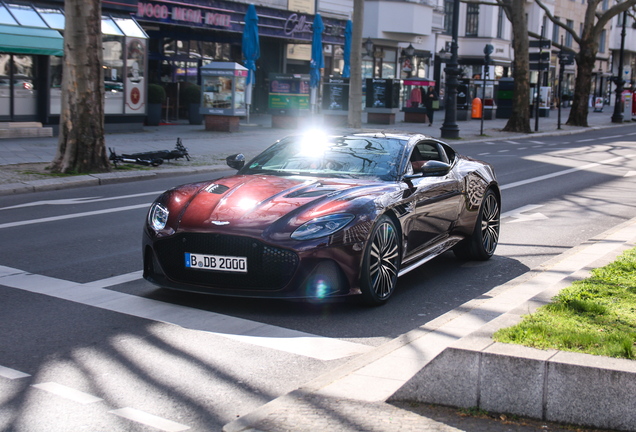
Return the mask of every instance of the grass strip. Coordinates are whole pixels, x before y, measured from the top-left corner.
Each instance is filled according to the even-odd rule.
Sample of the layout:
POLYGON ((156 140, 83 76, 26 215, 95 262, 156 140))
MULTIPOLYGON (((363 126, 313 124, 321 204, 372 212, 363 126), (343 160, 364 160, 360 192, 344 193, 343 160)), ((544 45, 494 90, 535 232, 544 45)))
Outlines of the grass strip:
POLYGON ((517 325, 499 330, 493 335, 493 339, 499 342, 518 344, 541 349, 553 349, 619 358, 634 359, 636 338, 636 248, 625 252, 613 262, 601 268, 595 269, 587 279, 575 282, 552 299, 552 303, 538 308, 535 313, 524 316, 522 321, 517 325))

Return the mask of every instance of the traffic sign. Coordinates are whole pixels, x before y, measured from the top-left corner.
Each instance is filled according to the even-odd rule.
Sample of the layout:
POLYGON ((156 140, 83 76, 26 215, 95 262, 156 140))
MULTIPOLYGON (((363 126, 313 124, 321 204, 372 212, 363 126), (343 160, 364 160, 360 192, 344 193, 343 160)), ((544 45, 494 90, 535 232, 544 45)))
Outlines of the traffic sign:
POLYGON ((563 51, 562 49, 558 55, 561 64, 566 65, 573 65, 575 60, 574 61, 575 53, 572 51, 563 51))
POLYGON ((539 40, 533 40, 529 41, 529 48, 552 49, 551 48, 551 41, 548 39, 543 39, 539 40))
POLYGON ((529 53, 529 58, 530 62, 540 62, 538 61, 549 63, 550 61, 550 54, 552 54, 548 51, 543 52, 529 53))

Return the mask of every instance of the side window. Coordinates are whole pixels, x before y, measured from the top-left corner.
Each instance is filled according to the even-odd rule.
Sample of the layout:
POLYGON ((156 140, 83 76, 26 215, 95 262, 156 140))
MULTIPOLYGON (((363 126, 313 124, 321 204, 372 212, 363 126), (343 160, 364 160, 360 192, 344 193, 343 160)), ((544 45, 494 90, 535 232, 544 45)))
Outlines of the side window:
POLYGON ((438 144, 434 142, 428 142, 424 141, 419 143, 415 146, 414 153, 416 149, 421 156, 422 160, 428 161, 429 160, 443 161, 444 160, 441 156, 439 151, 438 144))
POLYGON ((446 162, 452 165, 455 160, 456 156, 456 154, 454 150, 448 146, 441 144, 440 143, 440 147, 442 152, 446 157, 447 158, 446 162))

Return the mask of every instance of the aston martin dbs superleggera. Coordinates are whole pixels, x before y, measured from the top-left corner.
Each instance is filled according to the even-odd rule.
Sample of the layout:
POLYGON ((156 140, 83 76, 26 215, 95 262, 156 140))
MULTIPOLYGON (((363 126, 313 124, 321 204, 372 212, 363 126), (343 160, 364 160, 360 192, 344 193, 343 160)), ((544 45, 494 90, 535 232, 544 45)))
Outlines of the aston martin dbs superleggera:
POLYGON ((159 196, 149 210, 143 234, 144 278, 157 285, 172 289, 231 296, 322 299, 357 294, 369 305, 385 304, 396 288, 398 277, 452 248, 458 258, 484 260, 492 257, 498 242, 500 219, 501 195, 494 171, 490 164, 460 155, 448 145, 433 138, 418 134, 364 133, 332 137, 315 133, 284 138, 247 163, 241 154, 228 156, 227 165, 240 171, 234 176, 176 187, 159 196))

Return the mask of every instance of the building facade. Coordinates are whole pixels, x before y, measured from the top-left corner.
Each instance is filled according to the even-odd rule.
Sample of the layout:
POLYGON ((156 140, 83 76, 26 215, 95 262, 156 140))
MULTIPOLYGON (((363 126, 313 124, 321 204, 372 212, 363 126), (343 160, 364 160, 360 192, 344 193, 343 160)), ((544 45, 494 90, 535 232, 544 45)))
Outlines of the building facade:
MULTIPOLYGON (((13 122, 38 122, 57 128, 61 107, 61 83, 63 60, 64 0, 50 0, 43 2, 34 3, 8 2, 0 3, 0 121, 13 122)), ((146 116, 146 82, 145 77, 147 36, 130 15, 138 6, 131 0, 104 1, 102 5, 102 25, 104 56, 105 104, 105 120, 107 129, 117 127, 141 128, 146 116)))

